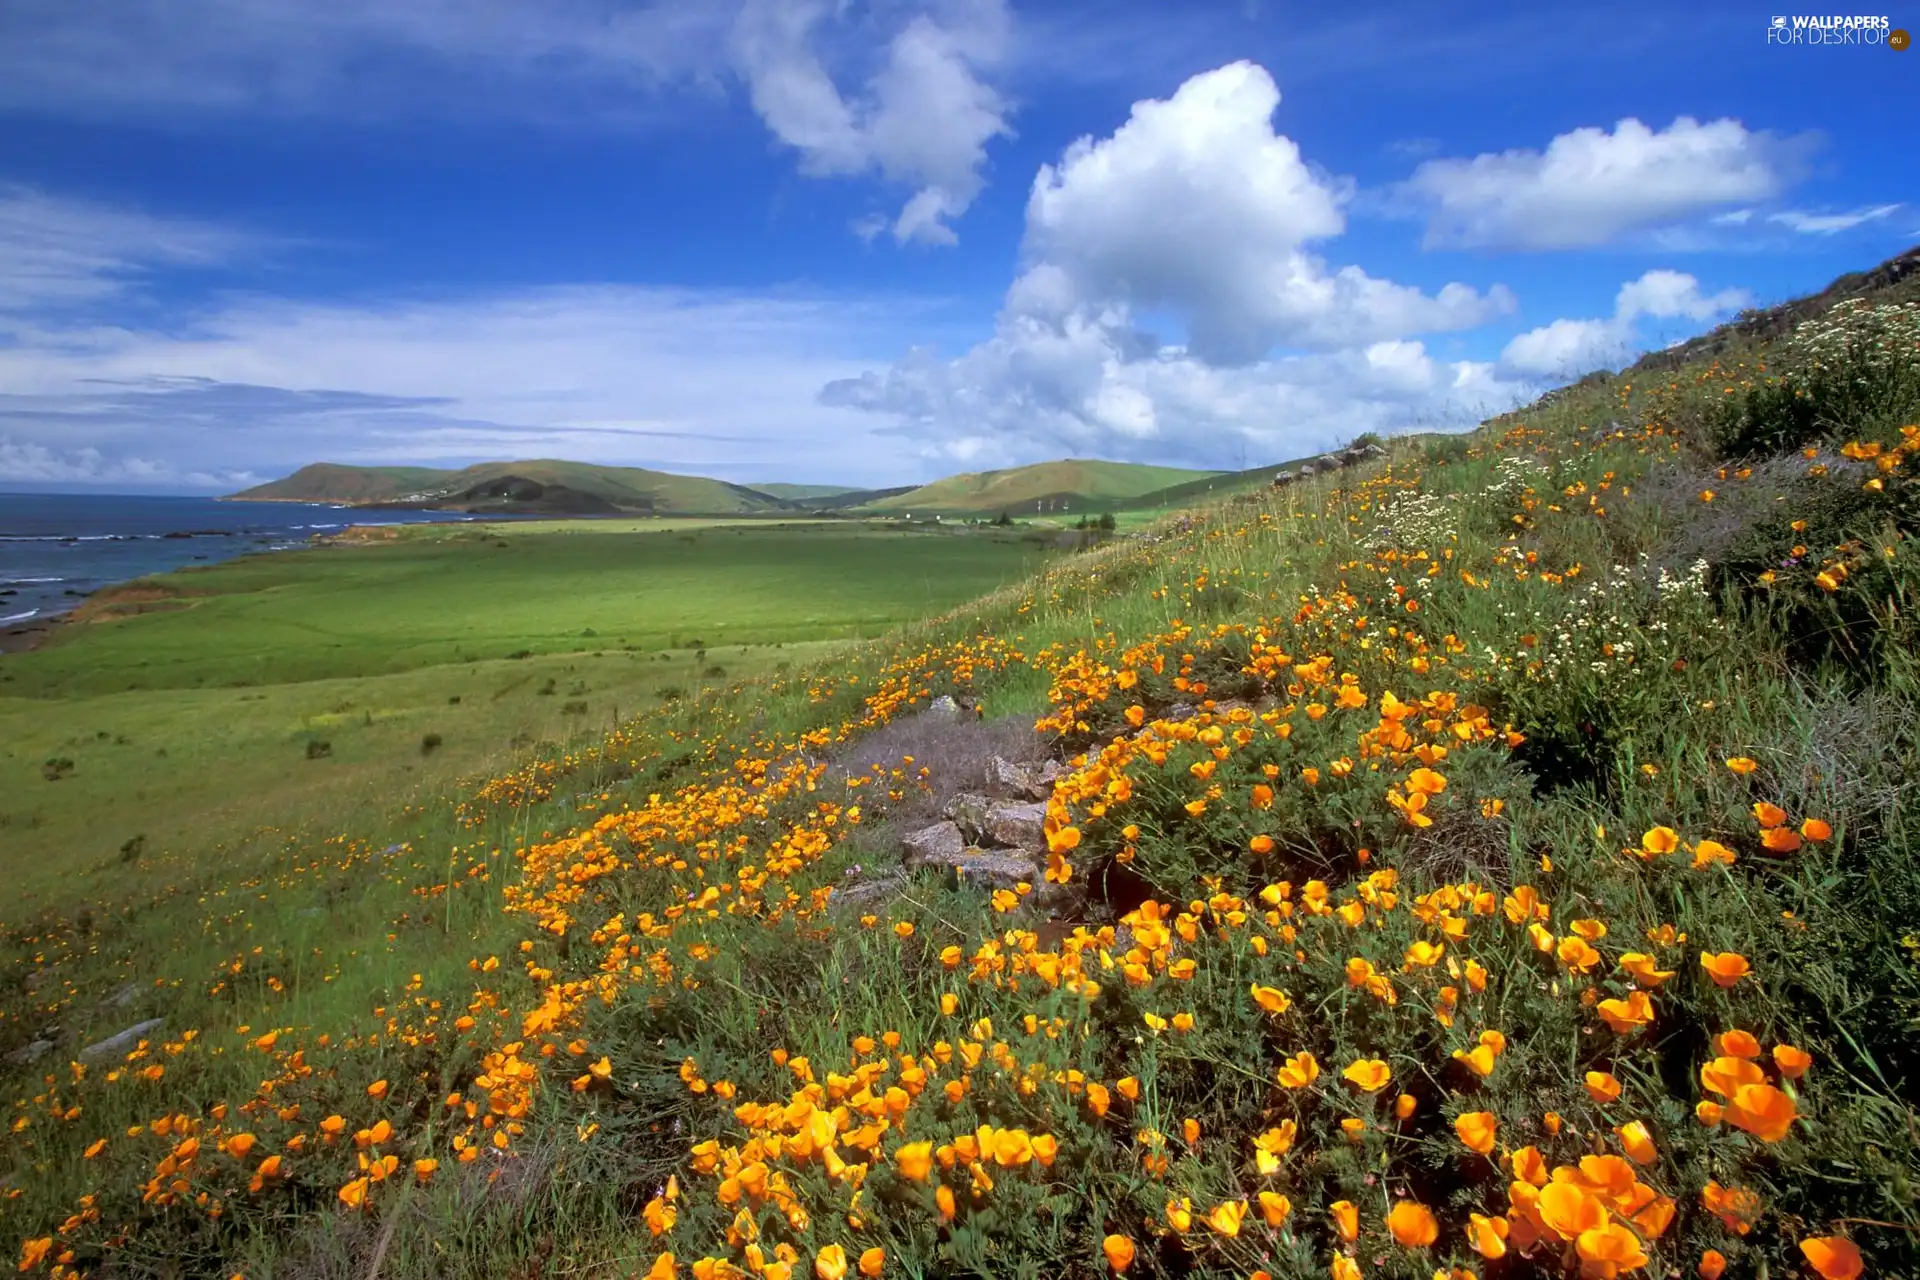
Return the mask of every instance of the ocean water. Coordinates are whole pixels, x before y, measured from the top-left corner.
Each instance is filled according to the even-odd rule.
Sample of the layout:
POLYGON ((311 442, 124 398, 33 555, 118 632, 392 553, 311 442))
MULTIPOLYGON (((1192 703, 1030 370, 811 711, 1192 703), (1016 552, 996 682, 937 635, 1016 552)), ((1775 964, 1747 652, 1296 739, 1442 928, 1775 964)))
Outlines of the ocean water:
POLYGON ((306 546, 310 538, 355 524, 407 523, 467 519, 461 513, 359 509, 300 503, 231 503, 202 498, 129 495, 0 493, 0 628, 65 613, 102 586, 194 564, 209 563, 241 555, 306 546))

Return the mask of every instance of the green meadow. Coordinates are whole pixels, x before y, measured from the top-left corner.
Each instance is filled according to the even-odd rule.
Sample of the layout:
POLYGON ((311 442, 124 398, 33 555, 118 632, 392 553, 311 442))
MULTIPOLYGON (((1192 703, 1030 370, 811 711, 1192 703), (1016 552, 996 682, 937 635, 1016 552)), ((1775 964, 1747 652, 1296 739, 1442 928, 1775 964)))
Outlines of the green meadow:
POLYGON ((866 524, 638 520, 532 522, 411 528, 394 540, 253 557, 142 581, 126 594, 150 612, 63 627, 41 650, 0 658, 0 870, 12 888, 11 917, 169 867, 190 848, 213 847, 226 859, 277 846, 296 830, 372 821, 530 753, 604 735, 613 722, 819 659, 850 641, 949 608, 1033 571, 1048 552, 1013 531, 944 532, 866 524))

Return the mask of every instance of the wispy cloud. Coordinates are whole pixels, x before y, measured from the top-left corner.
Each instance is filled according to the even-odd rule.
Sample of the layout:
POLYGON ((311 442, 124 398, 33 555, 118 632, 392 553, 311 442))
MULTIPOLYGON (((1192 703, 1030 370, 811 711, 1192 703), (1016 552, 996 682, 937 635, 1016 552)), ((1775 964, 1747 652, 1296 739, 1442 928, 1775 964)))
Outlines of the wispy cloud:
POLYGON ((249 298, 204 310, 166 329, 94 328, 16 330, 0 354, 0 436, 10 443, 14 480, 59 464, 104 477, 206 474, 213 458, 227 471, 280 475, 310 461, 448 463, 538 455, 746 476, 878 482, 915 470, 915 450, 877 436, 861 414, 816 403, 820 385, 858 372, 903 324, 936 318, 911 301, 580 286, 366 306, 249 298))
POLYGON ((24 186, 0 184, 0 313, 15 313, 94 302, 130 291, 159 269, 216 268, 261 255, 278 243, 270 237, 211 222, 155 215, 47 194, 24 186))
POLYGON ((1794 210, 1786 210, 1770 214, 1767 220, 1801 234, 1831 235, 1856 228, 1867 223, 1882 220, 1903 207, 1899 202, 1874 206, 1850 212, 1817 214, 1794 210))
POLYGON ((773 136, 799 153, 803 172, 822 177, 870 176, 907 193, 905 206, 889 219, 896 240, 946 244, 983 185, 988 143, 1011 132, 1012 103, 994 80, 1010 48, 1011 18, 1004 0, 918 0, 857 10, 823 0, 412 0, 397 5, 376 0, 127 0, 106 21, 96 9, 55 0, 12 0, 0 8, 0 109, 27 114, 143 119, 162 123, 242 112, 357 117, 500 117, 624 124, 683 120, 690 103, 741 86, 773 136))

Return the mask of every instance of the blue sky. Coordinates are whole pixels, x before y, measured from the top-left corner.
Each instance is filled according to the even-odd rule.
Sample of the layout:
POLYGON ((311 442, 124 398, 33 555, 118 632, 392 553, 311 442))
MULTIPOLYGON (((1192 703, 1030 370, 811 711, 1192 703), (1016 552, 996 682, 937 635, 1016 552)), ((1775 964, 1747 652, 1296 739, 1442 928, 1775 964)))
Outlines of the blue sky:
POLYGON ((1741 4, 1323 6, 1256 0, 1076 4, 981 0, 115 0, 13 0, 0 11, 0 487, 209 492, 283 474, 310 460, 445 465, 546 455, 760 480, 894 484, 1066 455, 1228 468, 1290 458, 1372 431, 1464 425, 1555 383, 1882 260, 1920 240, 1912 135, 1920 117, 1920 55, 1878 44, 1772 44, 1772 10, 1741 4))

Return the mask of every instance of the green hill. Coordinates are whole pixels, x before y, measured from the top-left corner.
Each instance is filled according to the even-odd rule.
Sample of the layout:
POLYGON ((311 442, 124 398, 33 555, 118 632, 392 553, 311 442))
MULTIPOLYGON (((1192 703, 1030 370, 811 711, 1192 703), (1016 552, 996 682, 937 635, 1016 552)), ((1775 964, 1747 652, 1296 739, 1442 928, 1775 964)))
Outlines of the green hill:
POLYGON ((323 463, 309 465, 290 476, 231 496, 234 501, 298 501, 339 503, 345 505, 393 505, 464 510, 569 514, 746 514, 796 509, 780 497, 728 482, 643 469, 550 460, 482 463, 459 470, 399 467, 357 467, 323 463))
POLYGON ((819 485, 780 483, 756 484, 747 486, 755 491, 786 501, 803 501, 833 498, 856 493, 863 492, 854 487, 842 485, 819 485))
POLYGON ((961 515, 1033 512, 1035 506, 1063 512, 1120 506, 1149 492, 1223 473, 1092 460, 1066 459, 1016 468, 956 475, 866 505, 863 510, 885 513, 905 512, 961 515))

